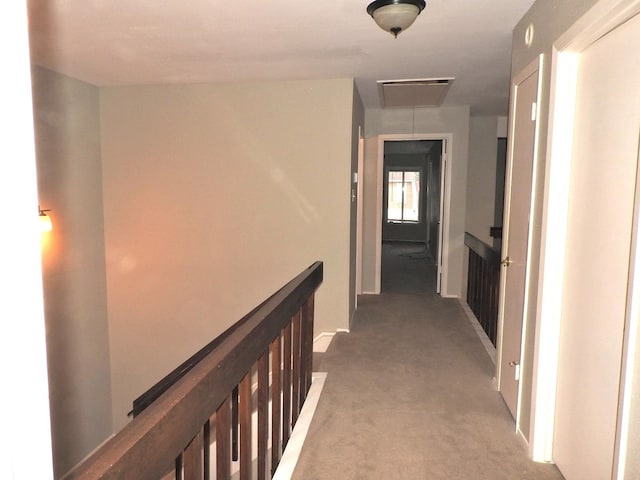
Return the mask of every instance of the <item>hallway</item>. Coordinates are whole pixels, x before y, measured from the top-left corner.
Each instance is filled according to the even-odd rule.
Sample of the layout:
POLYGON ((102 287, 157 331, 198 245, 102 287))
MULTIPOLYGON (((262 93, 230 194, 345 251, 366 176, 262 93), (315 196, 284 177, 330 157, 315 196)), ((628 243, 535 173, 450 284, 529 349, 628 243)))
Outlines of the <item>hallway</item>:
MULTIPOLYGON (((494 366, 457 300, 442 298, 434 293, 394 293, 360 297, 355 321, 349 334, 336 334, 327 352, 320 355, 314 369, 329 373, 293 478, 297 480, 352 479, 505 479, 557 480, 562 478, 555 466, 535 463, 528 459, 525 445, 515 436, 513 421, 492 382, 494 366)), ((401 285, 403 281, 389 279, 391 285, 401 285)))
POLYGON ((437 271, 435 259, 429 253, 424 244, 412 242, 383 242, 382 249, 381 289, 383 293, 436 293, 436 279, 437 271))

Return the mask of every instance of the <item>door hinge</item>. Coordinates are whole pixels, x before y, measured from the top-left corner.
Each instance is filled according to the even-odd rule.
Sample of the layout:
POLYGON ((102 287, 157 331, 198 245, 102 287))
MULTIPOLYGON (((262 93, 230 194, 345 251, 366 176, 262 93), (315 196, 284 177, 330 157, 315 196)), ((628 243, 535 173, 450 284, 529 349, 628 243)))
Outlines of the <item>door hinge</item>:
POLYGON ((532 121, 536 121, 537 119, 537 103, 533 101, 532 106, 531 115, 531 119, 532 121))
POLYGON ((520 365, 518 361, 511 361, 510 363, 509 361, 509 366, 514 367, 514 379, 515 381, 519 381, 520 379, 520 365))

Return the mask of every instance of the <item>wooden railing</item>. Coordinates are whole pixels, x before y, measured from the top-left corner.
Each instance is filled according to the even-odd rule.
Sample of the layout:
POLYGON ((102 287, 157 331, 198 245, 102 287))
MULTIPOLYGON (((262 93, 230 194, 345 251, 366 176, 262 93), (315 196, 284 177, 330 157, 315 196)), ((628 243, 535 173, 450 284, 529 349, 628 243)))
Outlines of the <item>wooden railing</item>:
POLYGON ((66 476, 65 480, 125 479, 140 480, 174 479, 178 480, 231 479, 232 468, 238 467, 240 480, 252 479, 252 462, 256 462, 257 479, 272 478, 292 431, 311 385, 313 336, 314 294, 322 281, 323 265, 317 261, 253 311, 214 348, 179 376, 177 381, 148 405, 121 431, 111 438, 66 476), (238 452, 237 463, 232 460, 234 422, 239 426, 237 442, 238 452), (237 422, 232 421, 233 392, 237 389, 237 422), (252 411, 257 414, 257 435, 252 432, 252 411), (258 386, 252 396, 254 377, 258 386), (215 456, 209 452, 215 443, 215 456), (252 444, 257 436, 257 449, 252 444), (271 455, 267 454, 271 440, 271 455))
POLYGON ((498 310, 500 274, 500 252, 489 246, 470 233, 465 232, 465 244, 469 249, 468 277, 467 290, 467 303, 471 309, 494 346, 496 345, 498 310))

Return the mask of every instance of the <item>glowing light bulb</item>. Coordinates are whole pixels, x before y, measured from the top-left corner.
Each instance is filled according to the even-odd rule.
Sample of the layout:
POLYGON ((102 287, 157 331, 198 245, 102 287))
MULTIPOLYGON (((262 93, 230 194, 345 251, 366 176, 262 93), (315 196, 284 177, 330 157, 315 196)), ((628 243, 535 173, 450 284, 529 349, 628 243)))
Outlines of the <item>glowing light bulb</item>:
POLYGON ((50 232, 52 229, 52 225, 51 218, 45 213, 50 210, 39 210, 39 222, 40 230, 42 233, 46 232, 50 232))

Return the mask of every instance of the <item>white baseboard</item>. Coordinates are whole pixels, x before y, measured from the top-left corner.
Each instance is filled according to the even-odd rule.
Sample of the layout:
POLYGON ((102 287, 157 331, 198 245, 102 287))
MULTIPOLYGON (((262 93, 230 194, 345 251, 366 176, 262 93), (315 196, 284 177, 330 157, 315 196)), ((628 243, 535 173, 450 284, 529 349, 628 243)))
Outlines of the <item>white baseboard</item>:
POLYGON ((313 352, 322 353, 326 352, 336 332, 322 332, 314 338, 313 343, 313 352))
POLYGON ((496 350, 491 341, 487 335, 476 317, 466 302, 460 300, 460 304, 462 308, 486 350, 495 366, 496 358, 496 350))
POLYGON ((312 384, 285 450, 272 480, 287 480, 291 479, 302 449, 309 427, 317 406, 320 395, 326 379, 327 373, 321 372, 314 372, 312 375, 312 384))
POLYGON ((332 340, 336 333, 350 333, 350 329, 336 329, 336 332, 322 332, 315 337, 313 341, 313 352, 320 353, 326 352, 332 340))

